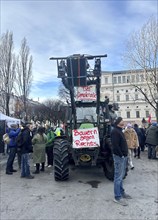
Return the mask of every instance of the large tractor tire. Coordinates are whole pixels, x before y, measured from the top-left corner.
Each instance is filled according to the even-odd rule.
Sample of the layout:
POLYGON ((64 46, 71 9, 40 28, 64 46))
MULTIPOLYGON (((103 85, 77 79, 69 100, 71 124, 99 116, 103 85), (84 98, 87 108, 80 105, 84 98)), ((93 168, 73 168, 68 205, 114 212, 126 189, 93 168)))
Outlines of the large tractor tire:
POLYGON ((53 152, 54 154, 54 177, 56 181, 63 181, 68 179, 69 177, 69 144, 67 140, 61 139, 57 139, 56 141, 55 139, 53 152))
MULTIPOLYGON (((103 165, 104 173, 107 178, 108 179, 112 181, 114 180, 114 164, 113 157, 109 157, 104 163, 103 165)), ((128 174, 128 165, 126 168, 124 179, 125 179, 128 174)))
POLYGON ((113 157, 111 156, 107 158, 103 164, 103 167, 104 173, 107 178, 108 179, 112 181, 113 181, 114 177, 114 164, 113 157))

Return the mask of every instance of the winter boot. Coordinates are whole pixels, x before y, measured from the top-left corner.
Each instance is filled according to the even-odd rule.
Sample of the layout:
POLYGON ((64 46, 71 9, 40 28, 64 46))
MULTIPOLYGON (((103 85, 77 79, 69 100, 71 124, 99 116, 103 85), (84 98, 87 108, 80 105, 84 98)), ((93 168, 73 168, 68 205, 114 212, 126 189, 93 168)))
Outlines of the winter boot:
POLYGON ((36 171, 32 173, 35 174, 39 174, 39 170, 40 164, 36 163, 36 171))
POLYGON ((45 163, 42 163, 42 168, 39 170, 44 172, 45 168, 45 163))

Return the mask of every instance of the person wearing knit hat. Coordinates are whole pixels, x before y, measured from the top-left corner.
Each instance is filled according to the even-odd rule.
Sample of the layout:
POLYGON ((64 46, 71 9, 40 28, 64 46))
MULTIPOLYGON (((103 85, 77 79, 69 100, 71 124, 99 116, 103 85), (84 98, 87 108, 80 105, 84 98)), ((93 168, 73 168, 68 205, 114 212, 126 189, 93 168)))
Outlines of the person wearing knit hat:
POLYGON ((129 199, 131 199, 131 196, 125 193, 125 191, 123 187, 123 180, 125 176, 127 168, 127 164, 128 148, 127 144, 123 131, 122 131, 124 127, 124 122, 122 117, 118 117, 115 121, 115 126, 111 133, 111 138, 113 155, 114 163, 114 202, 123 206, 127 206, 128 205, 124 199, 124 198, 129 199))
POLYGON ((115 119, 114 124, 116 126, 124 119, 121 117, 119 117, 115 119))
POLYGON ((128 123, 126 127, 128 128, 132 128, 132 124, 130 123, 128 123))

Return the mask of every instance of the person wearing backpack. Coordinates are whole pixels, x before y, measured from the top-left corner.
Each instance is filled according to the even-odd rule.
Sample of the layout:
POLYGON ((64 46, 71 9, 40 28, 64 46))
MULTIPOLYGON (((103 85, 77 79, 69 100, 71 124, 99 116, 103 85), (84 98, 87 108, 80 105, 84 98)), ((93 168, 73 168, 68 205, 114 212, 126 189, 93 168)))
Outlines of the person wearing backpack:
POLYGON ((12 124, 10 127, 9 133, 8 133, 10 140, 10 142, 8 144, 9 152, 9 156, 7 162, 6 169, 6 173, 7 175, 11 175, 14 173, 12 172, 17 172, 17 170, 13 169, 13 165, 14 161, 17 151, 16 137, 17 137, 20 131, 20 129, 19 127, 18 129, 16 124, 12 124))

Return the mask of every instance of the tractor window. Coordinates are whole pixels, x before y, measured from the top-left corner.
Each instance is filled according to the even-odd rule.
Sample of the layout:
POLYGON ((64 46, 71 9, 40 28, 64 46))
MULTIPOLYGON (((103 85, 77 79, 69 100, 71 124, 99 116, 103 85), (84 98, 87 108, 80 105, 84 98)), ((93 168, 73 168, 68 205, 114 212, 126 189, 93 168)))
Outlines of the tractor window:
POLYGON ((95 122, 97 121, 96 108, 90 107, 80 107, 82 108, 78 108, 76 109, 77 117, 77 121, 81 121, 80 120, 83 122, 95 122))

